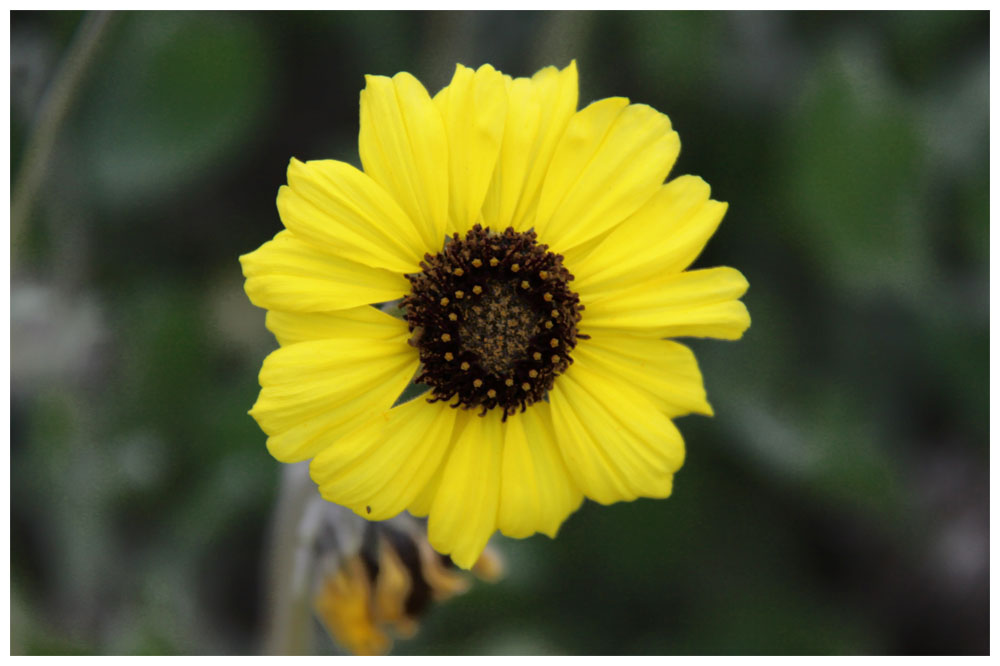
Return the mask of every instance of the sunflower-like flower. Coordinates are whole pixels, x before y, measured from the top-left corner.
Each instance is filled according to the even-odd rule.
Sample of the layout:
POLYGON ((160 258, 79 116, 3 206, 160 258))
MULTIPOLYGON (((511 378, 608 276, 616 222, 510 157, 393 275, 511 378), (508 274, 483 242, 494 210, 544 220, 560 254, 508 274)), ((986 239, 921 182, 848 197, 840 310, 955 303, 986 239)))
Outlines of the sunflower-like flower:
POLYGON ((539 532, 552 536, 586 496, 602 504, 668 496, 684 457, 683 440, 671 419, 691 412, 712 415, 696 360, 688 347, 667 338, 691 336, 738 339, 751 322, 741 298, 748 282, 732 267, 686 270, 718 226, 728 206, 710 199, 710 187, 698 177, 683 176, 664 182, 680 151, 679 139, 666 115, 621 97, 599 100, 579 111, 576 62, 561 70, 546 67, 530 78, 510 78, 485 64, 476 71, 459 65, 450 84, 432 98, 412 75, 368 76, 361 95, 359 148, 363 172, 341 161, 292 161, 276 202, 285 230, 241 260, 251 302, 268 310, 266 323, 281 345, 262 364, 260 397, 250 412, 268 436, 267 449, 280 462, 311 460, 311 474, 323 497, 373 521, 405 512, 428 517, 428 541, 462 568, 473 566, 494 530, 515 538, 539 532), (401 396, 411 382, 423 394, 405 401, 401 396))

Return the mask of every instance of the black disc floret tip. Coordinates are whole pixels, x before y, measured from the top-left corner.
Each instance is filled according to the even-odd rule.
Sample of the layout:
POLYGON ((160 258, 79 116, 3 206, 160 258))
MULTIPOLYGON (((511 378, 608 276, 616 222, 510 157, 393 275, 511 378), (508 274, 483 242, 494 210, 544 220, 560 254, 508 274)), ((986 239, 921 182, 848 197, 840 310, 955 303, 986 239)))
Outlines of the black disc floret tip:
POLYGON ((547 245, 537 243, 534 231, 517 232, 510 228, 499 234, 477 225, 462 238, 451 237, 437 255, 426 254, 419 273, 408 275, 413 291, 402 300, 411 334, 410 342, 419 352, 422 368, 415 381, 431 387, 430 402, 454 400, 452 407, 470 408, 482 407, 481 416, 495 408, 503 410, 503 419, 546 397, 556 377, 568 368, 577 340, 587 337, 576 332, 583 306, 568 284, 574 279, 562 264, 562 256, 548 251, 547 245))

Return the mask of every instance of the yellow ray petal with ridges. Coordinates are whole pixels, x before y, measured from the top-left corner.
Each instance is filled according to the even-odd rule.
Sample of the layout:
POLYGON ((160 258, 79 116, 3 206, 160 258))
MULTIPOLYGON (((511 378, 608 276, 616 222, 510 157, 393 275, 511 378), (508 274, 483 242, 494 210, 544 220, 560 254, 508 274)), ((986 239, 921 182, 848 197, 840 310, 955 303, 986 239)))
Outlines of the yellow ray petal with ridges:
POLYGON ((594 295, 639 283, 649 278, 682 271, 695 259, 718 226, 727 209, 727 204, 710 200, 710 188, 702 179, 694 176, 680 176, 660 188, 649 201, 609 234, 596 250, 574 262, 575 286, 594 295))
POLYGON ((436 471, 424 487, 407 508, 408 512, 417 517, 425 517, 430 513, 441 479, 443 472, 443 464, 436 471))
POLYGON ((451 82, 433 98, 444 121, 449 151, 449 233, 464 234, 478 220, 485 196, 490 184, 502 140, 507 112, 507 91, 503 76, 490 65, 483 65, 476 71, 458 64, 451 82))
POLYGON ((250 413, 269 437, 268 447, 274 457, 284 462, 296 462, 309 458, 344 434, 357 427, 357 421, 389 409, 415 373, 419 359, 406 342, 405 335, 393 339, 341 338, 302 342, 277 349, 265 359, 259 378, 262 389, 250 413))
MULTIPOLYGON (((404 510, 416 500, 427 486, 437 475, 449 453, 454 432, 457 411, 444 403, 434 403, 435 419, 423 439, 412 442, 408 451, 400 450, 397 457, 398 469, 391 479, 387 480, 380 490, 368 498, 350 507, 357 513, 373 520, 379 520, 393 516, 404 510)), ((412 431, 413 423, 404 421, 397 425, 398 429, 412 431)), ((390 461, 390 454, 382 449, 384 443, 379 445, 379 455, 390 461)), ((426 402, 425 395, 413 400, 426 402)), ((421 409, 429 408, 426 404, 421 409)))
POLYGON ((515 210, 522 193, 525 179, 531 164, 529 157, 536 141, 542 113, 537 90, 529 78, 512 79, 505 75, 508 99, 508 111, 500 153, 492 177, 491 184, 484 199, 482 210, 483 224, 495 230, 502 230, 512 225, 515 210))
POLYGON ((428 519, 428 540, 438 552, 450 555, 455 564, 464 569, 469 569, 474 565, 496 527, 500 485, 503 438, 500 416, 495 410, 481 417, 474 412, 463 410, 459 415, 459 420, 464 422, 444 467, 440 483, 428 519))
POLYGON ((534 225, 540 237, 558 252, 563 252, 612 228, 627 218, 651 198, 663 183, 680 150, 680 141, 667 116, 645 105, 629 104, 626 98, 610 98, 596 102, 577 113, 571 120, 555 152, 542 190, 534 225))
POLYGON ((574 481, 586 496, 604 504, 644 497, 662 498, 671 494, 672 476, 682 464, 684 456, 683 442, 672 422, 638 391, 613 376, 603 373, 599 367, 587 368, 575 362, 556 382, 550 394, 554 427, 560 450, 574 481))
POLYGON ((563 257, 563 263, 574 276, 574 281, 570 286, 576 292, 576 285, 575 278, 578 271, 575 267, 577 266, 600 247, 611 231, 610 229, 602 233, 585 242, 560 252, 563 257))
POLYGON ((593 300, 587 299, 585 289, 580 292, 587 305, 581 327, 582 332, 610 329, 617 332, 641 336, 666 337, 709 337, 725 339, 739 339, 751 323, 745 306, 739 299, 746 291, 748 283, 739 271, 728 267, 719 267, 684 272, 663 277, 617 291, 604 294, 593 300))
POLYGON ((361 516, 374 520, 388 519, 404 510, 421 491, 438 468, 448 449, 455 423, 456 411, 441 403, 428 404, 422 396, 375 416, 317 456, 311 465, 311 474, 325 499, 351 508, 361 516))
MULTIPOLYGON (((535 230, 544 236, 551 219, 560 204, 603 143, 611 127, 630 102, 625 97, 612 97, 593 102, 573 115, 555 148, 553 159, 539 194, 540 198, 532 223, 535 230)), ((560 250, 569 247, 564 243, 558 243, 560 250)), ((551 245, 552 235, 548 235, 545 240, 551 245)))
POLYGON ((424 253, 432 249, 424 244, 418 229, 388 193, 368 175, 346 163, 330 160, 303 162, 292 158, 287 171, 288 186, 280 187, 277 202, 278 210, 285 227, 297 235, 346 258, 374 267, 405 273, 417 272, 424 253))
POLYGON ((596 367, 604 374, 619 378, 641 392, 670 418, 694 412, 711 416, 713 411, 707 400, 701 373, 693 352, 687 347, 674 341, 615 334, 599 331, 594 334, 590 340, 582 341, 573 353, 575 361, 587 367, 596 367))
POLYGON ((484 224, 501 231, 510 225, 519 231, 525 231, 531 226, 542 185, 558 141, 576 110, 578 98, 577 68, 575 61, 561 71, 552 66, 542 69, 530 78, 507 79, 509 102, 502 146, 490 189, 483 207, 484 224))
POLYGON ((240 257, 246 282, 245 289, 252 303, 261 308, 294 312, 310 312, 340 310, 373 303, 395 300, 409 292, 410 284, 402 274, 368 266, 328 253, 322 248, 300 239, 287 231, 282 231, 258 249, 240 257))
POLYGON ((378 389, 360 393, 355 397, 342 400, 325 408, 315 408, 315 415, 303 419, 288 429, 267 438, 267 448, 274 458, 282 462, 298 462, 310 459, 334 443, 340 438, 356 429, 359 421, 385 410, 386 401, 392 402, 393 393, 398 397, 414 374, 406 369, 396 375, 387 379, 378 389))
POLYGON ((302 417, 306 417, 329 404, 356 396, 359 391, 376 389, 375 380, 385 373, 396 372, 412 365, 415 355, 404 339, 386 340, 374 340, 351 338, 342 338, 304 342, 277 349, 266 358, 259 375, 262 391, 251 413, 267 433, 280 432, 292 426, 302 417))
POLYGON ((530 157, 530 165, 521 196, 511 224, 516 230, 525 231, 532 226, 543 184, 545 183, 554 153, 570 121, 577 109, 579 90, 576 63, 574 59, 567 67, 561 70, 551 66, 542 69, 532 76, 531 80, 537 91, 540 104, 543 111, 535 144, 537 148, 530 157))
POLYGON ((547 403, 541 402, 531 406, 523 413, 510 417, 504 425, 505 435, 502 462, 500 500, 496 524, 503 534, 517 538, 527 537, 537 532, 542 532, 553 538, 568 515, 577 509, 582 501, 582 493, 575 485, 556 445, 547 403))
POLYGON ((390 193, 419 229, 426 247, 439 247, 443 241, 447 223, 449 202, 448 161, 448 147, 444 124, 439 111, 421 83, 409 73, 402 72, 391 78, 381 76, 366 76, 366 88, 361 92, 359 150, 364 171, 390 193))
POLYGON ((271 310, 267 312, 265 323, 281 345, 285 346, 299 342, 332 338, 356 338, 385 340, 409 335, 405 321, 389 315, 372 306, 366 305, 350 309, 327 312, 294 313, 271 310))

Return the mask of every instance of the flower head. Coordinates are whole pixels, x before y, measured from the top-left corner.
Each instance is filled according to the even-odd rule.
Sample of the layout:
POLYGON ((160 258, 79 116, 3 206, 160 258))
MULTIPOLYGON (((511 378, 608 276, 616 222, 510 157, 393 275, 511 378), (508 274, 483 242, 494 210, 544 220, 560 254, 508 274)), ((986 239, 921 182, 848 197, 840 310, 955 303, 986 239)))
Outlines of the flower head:
POLYGON ((561 70, 549 67, 528 78, 510 78, 486 65, 474 70, 459 65, 450 84, 432 98, 412 75, 369 76, 361 98, 360 156, 364 171, 338 161, 291 162, 277 201, 285 231, 241 259, 250 300, 267 311, 267 325, 282 346, 263 361, 260 396, 251 413, 268 436, 269 452, 284 463, 312 459, 311 474, 323 497, 376 521, 404 512, 427 517, 429 543, 466 569, 474 563, 494 530, 519 538, 540 532, 553 536, 585 496, 604 504, 644 497, 667 497, 684 457, 683 442, 671 419, 689 413, 712 414, 694 355, 673 337, 739 338, 751 321, 740 299, 748 284, 732 267, 688 270, 727 210, 698 177, 682 176, 663 183, 679 152, 680 142, 666 115, 623 98, 602 99, 578 111, 576 65, 561 70), (372 304, 399 303, 403 316, 397 319, 372 304), (401 395, 413 379, 423 395, 403 401, 401 395))
MULTIPOLYGON (((358 655, 374 655, 388 653, 393 637, 412 638, 417 631, 420 618, 432 602, 444 601, 467 590, 471 582, 465 572, 457 571, 431 549, 422 526, 405 514, 381 523, 371 523, 358 518, 345 509, 321 500, 323 507, 310 504, 306 516, 314 533, 313 550, 315 554, 313 577, 312 602, 316 614, 333 639, 345 650, 358 655)), ((496 553, 486 548, 472 569, 477 576, 489 581, 499 579, 504 565, 496 553)))

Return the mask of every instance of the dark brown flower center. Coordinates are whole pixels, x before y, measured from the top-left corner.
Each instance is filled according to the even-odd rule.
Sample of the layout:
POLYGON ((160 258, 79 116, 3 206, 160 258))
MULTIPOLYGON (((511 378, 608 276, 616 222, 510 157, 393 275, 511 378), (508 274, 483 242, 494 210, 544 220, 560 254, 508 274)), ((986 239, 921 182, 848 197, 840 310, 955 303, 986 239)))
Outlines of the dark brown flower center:
POLYGON ((568 285, 573 277, 562 264, 562 256, 548 251, 547 245, 537 243, 534 231, 520 233, 509 228, 500 235, 477 225, 462 238, 454 237, 435 255, 426 254, 419 273, 408 276, 413 291, 403 299, 412 344, 419 352, 423 370, 415 381, 431 387, 430 402, 455 399, 453 407, 482 407, 482 415, 492 408, 502 408, 504 418, 544 398, 556 378, 573 362, 570 354, 580 336, 576 328, 583 306, 568 285))

